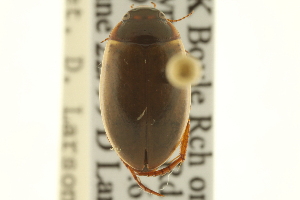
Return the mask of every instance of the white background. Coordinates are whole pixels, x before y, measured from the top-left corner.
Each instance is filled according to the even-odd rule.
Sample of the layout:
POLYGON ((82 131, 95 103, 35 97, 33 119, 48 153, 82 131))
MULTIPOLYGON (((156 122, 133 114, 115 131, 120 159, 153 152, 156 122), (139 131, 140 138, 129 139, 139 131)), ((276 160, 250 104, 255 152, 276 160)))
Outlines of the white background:
MULTIPOLYGON (((300 174, 300 11, 300 1, 254 0, 220 0, 215 3, 216 24, 215 29, 216 46, 215 57, 215 154, 215 200, 300 200, 300 174)), ((62 83, 63 29, 63 2, 56 0, 49 1, 35 0, 12 0, 8 1, 0 1, 0 144, 0 200, 57 200, 59 159, 61 88, 62 83)))

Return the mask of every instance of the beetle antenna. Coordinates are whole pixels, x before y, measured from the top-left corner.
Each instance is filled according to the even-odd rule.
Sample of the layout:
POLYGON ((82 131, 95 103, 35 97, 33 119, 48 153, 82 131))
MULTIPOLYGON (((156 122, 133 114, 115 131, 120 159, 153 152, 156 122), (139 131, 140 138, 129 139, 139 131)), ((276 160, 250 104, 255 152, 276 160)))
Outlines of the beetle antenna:
POLYGON ((105 42, 106 41, 110 39, 108 38, 106 38, 106 39, 100 42, 101 43, 105 42))
POLYGON ((156 4, 153 2, 150 3, 153 4, 154 8, 156 8, 156 4))
POLYGON ((166 19, 170 22, 177 22, 182 20, 188 17, 194 13, 194 11, 193 11, 184 17, 180 19, 176 20, 166 19))
POLYGON ((129 7, 133 9, 134 8, 134 4, 133 4, 129 7))

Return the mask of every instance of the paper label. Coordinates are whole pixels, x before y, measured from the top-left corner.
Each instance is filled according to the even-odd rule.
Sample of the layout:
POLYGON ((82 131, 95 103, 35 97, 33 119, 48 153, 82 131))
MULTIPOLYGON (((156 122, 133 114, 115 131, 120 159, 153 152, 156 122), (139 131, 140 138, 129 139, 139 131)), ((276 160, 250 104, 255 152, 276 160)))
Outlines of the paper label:
MULTIPOLYGON (((84 2, 78 1, 67 1, 66 11, 65 72, 63 114, 62 157, 60 181, 60 200, 108 200, 159 199, 163 198, 147 193, 140 189, 128 170, 123 164, 107 140, 101 119, 99 107, 99 76, 105 43, 99 43, 109 36, 110 32, 130 8, 133 3, 134 7, 142 5, 152 6, 151 1, 143 0, 93 0, 84 2)), ((140 177, 142 183, 151 189, 165 195, 164 199, 197 200, 213 200, 213 82, 214 10, 212 1, 155 0, 156 8, 164 12, 168 19, 179 19, 185 16, 194 9, 194 14, 184 20, 174 23, 175 27, 179 30, 184 46, 189 53, 203 62, 203 73, 202 80, 192 88, 192 106, 190 115, 191 129, 186 160, 180 167, 176 167, 170 175, 155 177, 140 177)), ((172 157, 179 155, 177 150, 172 157)))

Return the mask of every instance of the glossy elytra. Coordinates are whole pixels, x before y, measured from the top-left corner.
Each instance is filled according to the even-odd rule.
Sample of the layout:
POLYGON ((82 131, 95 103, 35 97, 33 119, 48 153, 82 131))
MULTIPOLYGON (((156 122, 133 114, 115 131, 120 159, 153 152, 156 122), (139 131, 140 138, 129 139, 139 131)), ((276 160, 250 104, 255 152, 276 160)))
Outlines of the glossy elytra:
POLYGON ((171 22, 175 22, 180 20, 171 20, 166 18, 163 12, 157 9, 153 2, 154 7, 150 6, 141 6, 128 11, 112 31, 107 42, 103 58, 100 80, 100 105, 101 113, 106 133, 109 140, 114 149, 118 149, 117 154, 129 170, 140 187, 147 192, 160 196, 162 195, 146 187, 137 176, 154 176, 163 175, 169 172, 180 163, 184 162, 187 147, 189 132, 189 114, 191 102, 190 96, 191 90, 190 86, 183 88, 176 88, 169 83, 165 74, 167 61, 176 54, 181 54, 185 55, 186 53, 178 32, 171 22), (172 162, 168 167, 161 169, 158 168, 165 163, 180 144, 180 153, 172 162))

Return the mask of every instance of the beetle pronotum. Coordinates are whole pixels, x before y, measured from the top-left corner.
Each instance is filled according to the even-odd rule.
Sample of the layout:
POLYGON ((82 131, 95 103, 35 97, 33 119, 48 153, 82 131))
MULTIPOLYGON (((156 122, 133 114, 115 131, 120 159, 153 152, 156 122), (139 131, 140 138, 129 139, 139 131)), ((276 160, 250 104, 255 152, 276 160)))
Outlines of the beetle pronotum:
MULTIPOLYGON (((142 184, 138 176, 156 176, 163 175, 173 170, 177 165, 185 160, 189 133, 189 114, 191 102, 191 89, 190 84, 196 72, 190 71, 196 68, 189 65, 197 65, 196 61, 191 61, 187 58, 186 53, 178 32, 171 22, 181 21, 167 19, 163 13, 155 8, 157 4, 153 3, 153 7, 147 6, 141 6, 136 8, 132 5, 130 11, 125 14, 123 18, 112 31, 107 41, 103 58, 100 81, 100 109, 107 136, 114 149, 121 149, 117 153, 140 187, 144 190, 152 194, 163 196, 142 184), (162 164, 166 162, 180 144, 180 154, 166 168, 158 169, 162 164), (166 73, 166 67, 169 60, 171 72, 166 73), (178 54, 174 65, 171 58, 178 54), (176 80, 183 83, 176 86, 176 80), (183 76, 182 80, 177 76, 183 76)), ((188 17, 191 13, 181 19, 188 17)))

